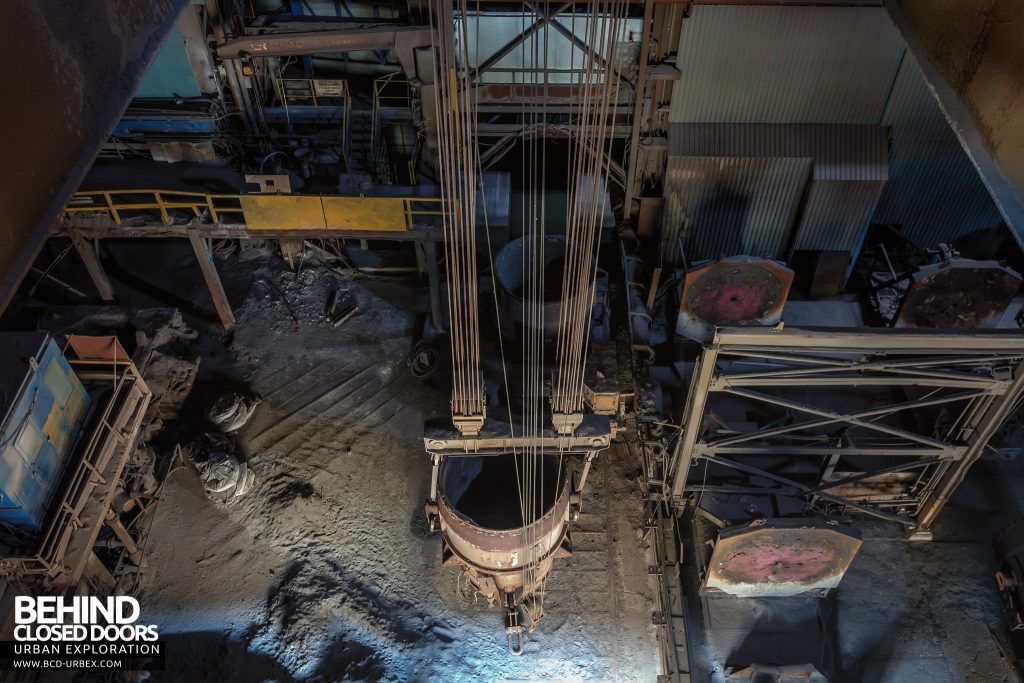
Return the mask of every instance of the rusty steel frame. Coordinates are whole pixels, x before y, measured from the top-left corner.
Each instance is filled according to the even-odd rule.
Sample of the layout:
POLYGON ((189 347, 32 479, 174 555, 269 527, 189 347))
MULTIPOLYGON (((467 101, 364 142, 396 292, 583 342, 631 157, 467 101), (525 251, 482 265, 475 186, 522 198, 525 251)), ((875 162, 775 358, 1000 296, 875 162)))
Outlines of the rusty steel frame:
POLYGON ((971 465, 976 462, 998 426, 1020 403, 1024 389, 1024 337, 1017 333, 843 329, 747 328, 720 328, 694 364, 682 424, 683 431, 670 461, 671 496, 675 501, 692 492, 707 491, 794 495, 833 503, 927 531, 971 465), (881 460, 881 456, 906 458, 901 462, 810 486, 735 457, 775 455, 814 458, 858 456, 881 460), (705 427, 710 401, 714 396, 733 396, 753 406, 768 404, 790 410, 791 422, 755 431, 738 427, 723 437, 714 438, 705 427), (773 389, 829 390, 842 386, 850 393, 865 389, 918 387, 929 392, 921 397, 841 410, 771 393, 773 389), (841 486, 888 474, 910 471, 921 472, 915 493, 887 503, 860 502, 829 492, 841 486), (927 407, 963 405, 943 439, 875 420, 927 407), (807 437, 806 429, 840 427, 858 428, 887 441, 866 446, 837 443, 797 445, 775 442, 774 437, 807 437), (691 468, 701 460, 773 482, 776 487, 736 486, 713 481, 688 482, 691 468), (901 507, 912 512, 904 515, 887 508, 901 507))
POLYGON ((466 438, 451 426, 450 420, 428 424, 424 431, 424 448, 430 454, 437 457, 449 457, 499 455, 529 447, 538 447, 556 452, 570 452, 576 454, 596 454, 611 446, 611 425, 609 416, 585 414, 582 421, 573 434, 561 435, 548 426, 539 437, 515 436, 507 421, 485 419, 479 435, 466 438))
POLYGON ((417 77, 415 54, 415 49, 432 45, 432 31, 427 26, 408 26, 389 24, 369 24, 302 32, 272 31, 227 40, 216 47, 216 56, 222 60, 240 60, 253 57, 304 55, 326 52, 340 52, 370 50, 392 50, 406 74, 411 77, 417 77))
POLYGON ((113 384, 113 390, 104 407, 91 420, 92 431, 85 440, 81 455, 68 478, 62 497, 51 504, 54 512, 32 555, 0 557, 0 576, 40 577, 50 585, 60 588, 77 586, 85 571, 101 528, 109 523, 108 515, 123 469, 137 442, 152 393, 134 364, 126 358, 107 361, 85 360, 69 360, 82 382, 113 384))

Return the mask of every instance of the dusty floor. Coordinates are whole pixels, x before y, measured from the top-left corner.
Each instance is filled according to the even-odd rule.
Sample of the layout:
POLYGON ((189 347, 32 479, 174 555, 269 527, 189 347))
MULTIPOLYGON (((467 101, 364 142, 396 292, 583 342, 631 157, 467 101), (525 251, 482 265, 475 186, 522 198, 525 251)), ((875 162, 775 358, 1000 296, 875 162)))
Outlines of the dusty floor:
POLYGON ((423 419, 444 414, 448 399, 445 390, 413 378, 405 367, 410 321, 407 283, 373 283, 376 294, 356 283, 351 286, 363 313, 332 331, 319 318, 329 285, 340 281, 336 275, 308 268, 295 283, 292 274, 260 272, 245 304, 236 311, 239 322, 227 356, 206 364, 208 384, 218 372, 235 381, 246 379, 265 399, 239 439, 257 475, 257 488, 228 506, 209 502, 190 468, 176 470, 166 485, 147 545, 150 568, 143 582, 140 600, 148 617, 166 633, 175 670, 155 677, 159 680, 351 680, 442 681, 587 679, 613 681, 654 681, 658 659, 644 545, 636 535, 641 506, 632 463, 604 461, 592 475, 582 517, 572 532, 578 555, 560 563, 548 586, 545 616, 520 658, 506 653, 500 609, 465 603, 456 592, 457 570, 440 567, 440 539, 427 531, 421 513, 429 482, 429 463, 421 441, 423 419))
MULTIPOLYGON (((547 615, 519 659, 505 653, 500 610, 464 603, 456 591, 456 571, 440 567, 438 537, 429 535, 421 518, 430 467, 419 441, 423 419, 445 413, 448 397, 442 385, 413 379, 405 367, 414 305, 409 282, 373 280, 350 283, 363 312, 337 330, 328 329, 321 314, 329 287, 350 284, 337 273, 307 265, 296 281, 276 257, 219 263, 240 324, 226 346, 200 309, 211 307, 189 248, 168 242, 157 265, 146 259, 152 243, 117 245, 115 283, 132 305, 178 305, 203 332, 199 342, 204 386, 242 382, 266 397, 240 439, 257 472, 257 489, 226 507, 208 501, 191 469, 177 469, 166 484, 146 548, 150 566, 142 581, 144 616, 160 625, 170 645, 174 671, 155 675, 154 680, 441 680, 655 680, 658 662, 646 552, 635 533, 640 507, 632 462, 604 460, 595 473, 574 538, 579 554, 559 567, 548 586, 547 615), (164 275, 163 291, 129 292, 127 285, 164 275)), ((992 533, 1024 510, 1024 467, 984 462, 975 469, 941 517, 933 543, 909 544, 885 525, 863 524, 865 543, 838 595, 841 681, 876 683, 1011 683, 1016 680, 994 646, 992 633, 1007 638, 993 581, 992 533)))
POLYGON ((865 544, 840 587, 838 619, 844 680, 893 683, 1015 682, 1010 668, 1001 658, 992 636, 1005 631, 993 578, 992 546, 984 539, 951 538, 941 526, 933 543, 908 543, 892 529, 867 527, 864 532, 865 544))
POLYGON ((994 581, 995 561, 990 538, 1024 511, 1024 464, 983 459, 972 471, 940 516, 933 543, 906 543, 901 535, 886 525, 863 524, 865 545, 839 590, 842 663, 851 680, 920 683, 935 681, 1012 683, 1019 680, 1000 656, 995 637, 1008 645, 1008 635, 994 581))

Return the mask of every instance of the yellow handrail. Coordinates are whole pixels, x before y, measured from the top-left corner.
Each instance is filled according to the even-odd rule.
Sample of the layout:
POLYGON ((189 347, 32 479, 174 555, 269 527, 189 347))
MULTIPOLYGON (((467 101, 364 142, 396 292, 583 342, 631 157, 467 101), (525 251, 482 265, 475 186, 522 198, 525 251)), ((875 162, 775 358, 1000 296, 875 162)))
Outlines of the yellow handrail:
POLYGON ((296 102, 307 100, 312 102, 312 106, 317 107, 321 106, 317 97, 335 97, 348 100, 350 96, 347 80, 343 79, 286 78, 272 75, 276 85, 275 89, 282 100, 296 102), (340 91, 338 95, 317 95, 316 81, 335 81, 340 83, 340 91), (308 92, 297 92, 287 88, 287 84, 297 84, 306 88, 308 92))
POLYGON ((75 193, 65 209, 68 213, 109 212, 116 223, 122 224, 121 212, 136 210, 158 210, 165 225, 171 222, 168 210, 175 209, 190 209, 197 218, 201 218, 206 209, 215 223, 220 221, 220 214, 229 213, 243 213, 240 205, 232 206, 217 203, 217 200, 238 200, 241 195, 211 194, 183 191, 174 191, 141 189, 137 190, 82 191, 75 193), (152 200, 137 202, 115 201, 114 196, 127 196, 149 196, 152 200), (96 198, 102 198, 102 203, 96 204, 96 198))
MULTIPOLYGON (((325 201, 340 199, 347 205, 366 206, 361 211, 379 211, 381 204, 394 207, 395 217, 400 211, 405 225, 395 225, 394 231, 413 230, 417 217, 442 217, 451 214, 447 201, 437 197, 346 197, 322 195, 268 194, 209 194, 197 192, 145 189, 124 190, 81 191, 74 194, 65 211, 69 213, 108 213, 119 226, 125 219, 123 213, 133 211, 158 211, 164 225, 171 225, 171 210, 191 211, 195 218, 202 219, 207 213, 214 224, 219 223, 223 214, 238 214, 244 224, 265 222, 268 209, 276 217, 281 217, 281 230, 310 229, 307 222, 288 226, 288 216, 301 217, 296 208, 308 203, 319 204, 322 212, 325 201)), ((366 227, 366 231, 382 231, 387 227, 366 227)), ((325 224, 326 229, 338 229, 325 224)), ((359 228, 348 228, 355 231, 359 228)))

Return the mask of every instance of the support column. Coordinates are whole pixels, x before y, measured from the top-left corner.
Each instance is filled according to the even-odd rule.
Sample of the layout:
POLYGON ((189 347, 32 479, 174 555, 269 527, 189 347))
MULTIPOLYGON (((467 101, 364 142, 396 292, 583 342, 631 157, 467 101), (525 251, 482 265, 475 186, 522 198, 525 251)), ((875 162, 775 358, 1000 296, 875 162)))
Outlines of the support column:
POLYGON ((114 300, 113 288, 108 276, 100 263, 93 245, 83 237, 72 233, 71 238, 73 245, 83 262, 102 300, 110 302, 114 300))
POLYGON ((435 243, 428 240, 418 244, 422 249, 428 280, 432 321, 434 328, 443 333, 447 326, 445 321, 441 298, 441 289, 440 276, 435 243))
POLYGON ((231 331, 235 325, 235 319, 214 262, 212 251, 207 240, 194 229, 188 229, 187 232, 189 240, 194 250, 217 312, 225 331, 231 331))
POLYGON ((642 34, 640 45, 639 60, 639 67, 636 84, 635 97, 635 103, 630 140, 629 157, 627 164, 625 183, 625 199, 623 205, 623 220, 629 220, 632 213, 632 203, 634 199, 634 193, 641 127, 647 104, 648 80, 648 67, 654 4, 654 0, 645 0, 642 34))

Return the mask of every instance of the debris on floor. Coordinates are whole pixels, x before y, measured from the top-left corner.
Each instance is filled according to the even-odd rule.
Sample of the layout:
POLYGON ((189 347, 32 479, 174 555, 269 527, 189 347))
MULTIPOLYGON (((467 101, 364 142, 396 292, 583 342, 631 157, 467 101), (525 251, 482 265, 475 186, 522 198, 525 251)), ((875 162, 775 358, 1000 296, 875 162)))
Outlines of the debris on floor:
POLYGON ((245 394, 241 392, 233 391, 217 395, 206 409, 206 417, 211 424, 217 427, 223 432, 229 434, 236 432, 251 418, 257 407, 263 401, 259 395, 245 394))
POLYGON ((204 489, 213 501, 226 502, 243 495, 253 488, 255 476, 244 461, 238 458, 235 453, 236 446, 233 438, 226 434, 212 433, 204 433, 191 443, 188 449, 188 457, 198 473, 204 489))

